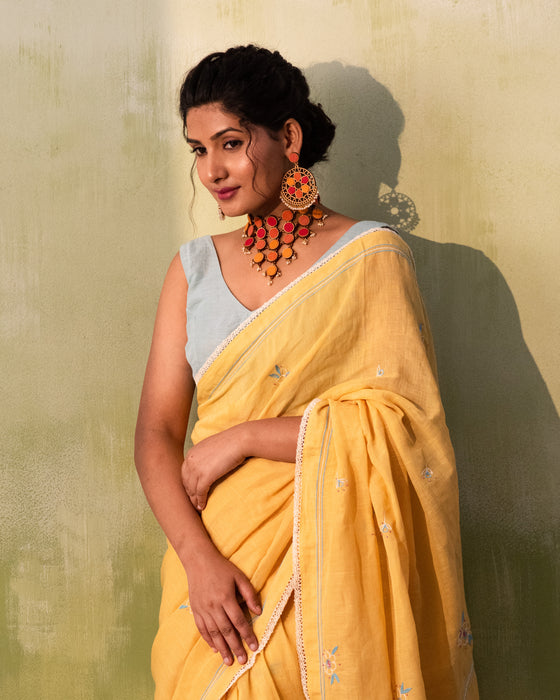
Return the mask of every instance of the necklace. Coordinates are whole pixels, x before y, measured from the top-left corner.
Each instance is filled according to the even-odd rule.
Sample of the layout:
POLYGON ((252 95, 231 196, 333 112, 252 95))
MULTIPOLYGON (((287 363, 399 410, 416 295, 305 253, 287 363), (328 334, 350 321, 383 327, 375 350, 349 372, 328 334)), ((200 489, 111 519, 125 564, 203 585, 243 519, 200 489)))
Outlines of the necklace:
POLYGON ((281 271, 278 266, 281 259, 288 265, 298 257, 293 248, 295 241, 300 239, 305 246, 316 233, 311 230, 311 225, 315 223, 320 227, 324 226, 324 221, 327 215, 317 206, 312 205, 302 213, 288 208, 283 210, 280 216, 270 215, 266 217, 248 214, 248 220, 243 231, 243 253, 252 255, 251 266, 256 266, 267 279, 270 286, 275 278, 281 276, 281 271))

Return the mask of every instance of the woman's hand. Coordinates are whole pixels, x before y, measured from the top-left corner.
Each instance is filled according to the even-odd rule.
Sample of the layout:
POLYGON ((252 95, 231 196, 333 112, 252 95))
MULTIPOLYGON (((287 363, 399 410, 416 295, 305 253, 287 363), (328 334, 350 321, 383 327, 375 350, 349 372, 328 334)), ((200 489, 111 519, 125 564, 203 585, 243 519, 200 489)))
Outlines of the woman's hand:
POLYGON ((244 640, 251 650, 256 651, 258 647, 258 642, 239 600, 243 600, 251 614, 260 615, 262 611, 258 596, 248 578, 233 564, 221 555, 216 549, 201 557, 187 572, 189 588, 189 601, 194 617, 195 622, 202 636, 214 652, 220 652, 226 665, 231 665, 235 656, 241 664, 247 663, 247 655, 241 640, 244 640))
POLYGON ((181 472, 183 484, 186 492, 193 505, 197 510, 201 511, 206 507, 208 493, 212 485, 220 478, 236 468, 246 459, 242 445, 242 434, 244 423, 211 436, 198 443, 188 451, 183 462, 181 472))

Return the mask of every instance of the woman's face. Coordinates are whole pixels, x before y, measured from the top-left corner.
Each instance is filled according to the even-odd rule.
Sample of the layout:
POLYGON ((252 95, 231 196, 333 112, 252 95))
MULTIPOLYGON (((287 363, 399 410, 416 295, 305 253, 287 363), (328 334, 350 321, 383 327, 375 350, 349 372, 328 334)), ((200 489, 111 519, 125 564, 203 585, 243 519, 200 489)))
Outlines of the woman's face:
POLYGON ((285 144, 282 138, 274 139, 264 127, 252 126, 250 131, 241 125, 238 117, 225 111, 219 102, 202 106, 190 109, 186 116, 187 140, 196 156, 197 171, 202 184, 208 189, 226 216, 237 216, 249 213, 265 215, 273 211, 278 205, 282 178, 287 165, 285 144))

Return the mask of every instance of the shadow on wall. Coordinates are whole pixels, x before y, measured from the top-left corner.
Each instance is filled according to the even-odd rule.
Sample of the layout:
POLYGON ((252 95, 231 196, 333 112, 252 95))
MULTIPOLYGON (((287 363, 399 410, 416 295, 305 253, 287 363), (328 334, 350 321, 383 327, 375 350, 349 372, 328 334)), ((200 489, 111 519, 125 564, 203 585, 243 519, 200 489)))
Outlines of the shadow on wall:
MULTIPOLYGON (((480 251, 457 244, 442 244, 403 232, 403 237, 414 251, 420 285, 430 317, 437 352, 441 390, 459 471, 466 590, 475 642, 475 658, 482 698, 508 698, 524 700, 556 696, 560 685, 560 618, 558 602, 558 527, 560 421, 546 385, 524 341, 515 301, 499 269, 480 251)), ((378 197, 381 184, 396 188, 401 161, 398 138, 404 126, 404 114, 388 90, 370 76, 366 69, 333 63, 313 65, 306 73, 315 95, 338 126, 325 185, 321 188, 326 203, 358 218, 384 220, 378 197)))

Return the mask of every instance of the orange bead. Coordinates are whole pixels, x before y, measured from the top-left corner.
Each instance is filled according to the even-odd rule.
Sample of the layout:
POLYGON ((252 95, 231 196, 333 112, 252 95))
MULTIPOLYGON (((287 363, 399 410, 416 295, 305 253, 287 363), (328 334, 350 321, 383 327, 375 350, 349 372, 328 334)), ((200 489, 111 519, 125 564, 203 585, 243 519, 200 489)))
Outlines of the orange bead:
POLYGON ((296 183, 296 179, 298 178, 290 177, 288 178, 286 178, 286 183, 290 186, 294 186, 296 183))
POLYGON ((310 219, 308 215, 304 214, 301 214, 298 219, 298 223, 303 226, 307 226, 310 222, 310 219))
POLYGON ((269 241, 269 248, 272 250, 276 250, 279 246, 280 244, 278 240, 277 239, 273 239, 269 241))
POLYGON ((283 249, 282 254, 283 258, 288 259, 293 256, 293 250, 290 248, 284 248, 284 251, 283 249))
POLYGON ((288 209, 287 209, 282 212, 282 219, 285 221, 290 221, 292 220, 294 216, 294 212, 288 209))
POLYGON ((254 256, 253 261, 257 264, 259 264, 263 262, 264 259, 264 255, 261 251, 254 256))
POLYGON ((290 245, 294 240, 294 235, 290 233, 287 233, 283 235, 282 239, 282 243, 288 245, 290 245))
POLYGON ((276 265, 271 265, 267 268, 266 272, 267 276, 272 277, 276 275, 278 271, 278 267, 277 269, 276 265))
POLYGON ((278 253, 274 251, 270 251, 267 255, 267 258, 269 262, 275 262, 278 258, 278 253))
POLYGON ((278 238, 279 234, 279 232, 278 228, 274 227, 275 228, 271 228, 269 232, 269 238, 274 239, 278 238))
POLYGON ((263 250, 266 246, 267 245, 265 240, 261 239, 259 239, 256 243, 256 248, 259 250, 263 250))
MULTIPOLYGON (((299 182, 301 180, 302 176, 300 172, 295 172, 293 178, 294 180, 299 182)), ((290 184, 292 184, 291 182, 290 184)))
POLYGON ((315 208, 312 213, 313 218, 316 219, 321 219, 323 216, 323 211, 317 208, 315 208))
POLYGON ((305 184, 304 183, 301 187, 301 189, 304 193, 308 193, 310 189, 309 185, 305 184))
POLYGON ((254 220, 255 227, 261 227, 263 223, 262 219, 259 217, 254 220))
POLYGON ((295 163, 297 163, 299 159, 299 154, 295 153, 291 153, 289 157, 290 162, 295 163))

